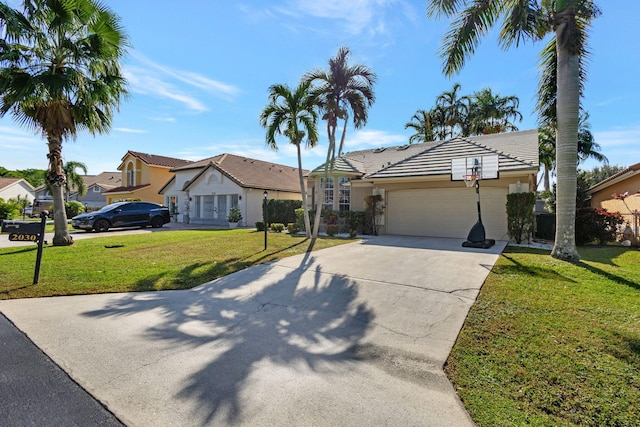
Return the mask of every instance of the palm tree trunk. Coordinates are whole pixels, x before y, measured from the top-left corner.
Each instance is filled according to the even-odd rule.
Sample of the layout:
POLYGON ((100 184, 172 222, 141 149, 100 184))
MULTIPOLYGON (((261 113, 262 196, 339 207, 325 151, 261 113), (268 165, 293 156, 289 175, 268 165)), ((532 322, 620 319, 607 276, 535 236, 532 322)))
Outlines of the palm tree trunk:
POLYGON ((549 192, 550 190, 550 170, 549 166, 545 164, 544 167, 544 191, 549 192))
POLYGON ((46 179, 52 194, 54 214, 54 236, 52 241, 54 246, 67 246, 73 244, 73 240, 68 231, 67 219, 64 200, 64 189, 66 178, 62 167, 63 163, 62 158, 62 136, 48 135, 48 145, 49 151, 48 155, 49 161, 49 167, 46 179))
POLYGON ((577 163, 580 80, 579 71, 579 57, 575 53, 571 53, 566 43, 562 43, 559 37, 566 23, 561 23, 556 30, 557 68, 557 98, 556 167, 557 191, 556 202, 556 228, 555 243, 551 255, 556 258, 569 261, 577 262, 580 258, 575 245, 575 226, 577 175, 577 163))
POLYGON ((339 158, 342 154, 342 152, 344 145, 344 143, 346 135, 346 131, 348 119, 348 115, 346 116, 344 120, 343 131, 342 129, 341 139, 339 147, 338 154, 339 158))
MULTIPOLYGON (((333 164, 335 153, 335 134, 336 126, 332 126, 330 118, 327 123, 327 129, 329 141, 329 145, 327 153, 327 158, 324 167, 324 172, 325 186, 329 175, 329 168, 333 169, 333 164)), ((322 207, 324 203, 324 188, 322 184, 322 179, 316 180, 317 185, 315 187, 317 194, 317 205, 315 215, 312 237, 312 241, 310 247, 312 247, 319 233, 319 226, 320 224, 322 207)))
POLYGON ((297 149, 298 165, 298 173, 302 199, 303 213, 305 232, 307 238, 311 238, 311 231, 309 213, 307 202, 307 196, 306 189, 303 176, 302 170, 301 147, 300 149, 301 140, 296 145, 297 149))

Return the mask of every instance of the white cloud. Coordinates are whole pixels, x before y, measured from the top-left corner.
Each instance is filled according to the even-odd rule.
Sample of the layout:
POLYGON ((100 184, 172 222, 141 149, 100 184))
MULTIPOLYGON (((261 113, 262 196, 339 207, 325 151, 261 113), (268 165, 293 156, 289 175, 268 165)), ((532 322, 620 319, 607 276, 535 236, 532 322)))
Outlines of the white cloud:
POLYGON ((626 146, 630 147, 637 145, 640 141, 640 126, 634 126, 636 127, 620 128, 614 128, 604 131, 598 132, 594 132, 594 136, 597 143, 603 148, 626 146))
POLYGON ((389 27, 389 16, 388 11, 394 11, 400 9, 403 17, 414 24, 418 15, 411 3, 401 0, 352 0, 348 2, 341 0, 289 0, 284 7, 274 7, 268 15, 283 16, 287 18, 282 24, 295 31, 295 26, 301 26, 300 22, 305 22, 305 31, 324 32, 330 31, 334 35, 335 30, 328 30, 325 23, 320 27, 314 28, 309 26, 302 17, 311 17, 326 20, 335 21, 336 26, 340 31, 344 30, 351 35, 363 35, 374 36, 385 35, 390 36, 394 32, 389 27))
POLYGON ((404 135, 390 133, 386 131, 372 130, 359 130, 352 133, 352 137, 347 134, 344 151, 349 151, 389 146, 400 145, 408 143, 408 138, 404 135))
POLYGON ((172 100, 184 105, 189 109, 199 113, 210 110, 200 98, 204 92, 227 101, 233 101, 240 92, 240 89, 232 85, 217 81, 197 73, 173 68, 154 62, 138 52, 133 51, 130 56, 135 60, 135 64, 124 67, 123 74, 128 81, 132 92, 172 100), (189 90, 194 90, 198 95, 192 94, 189 90))
POLYGON ((127 128, 113 128, 114 131, 126 133, 135 133, 140 134, 145 133, 148 131, 135 129, 127 128))

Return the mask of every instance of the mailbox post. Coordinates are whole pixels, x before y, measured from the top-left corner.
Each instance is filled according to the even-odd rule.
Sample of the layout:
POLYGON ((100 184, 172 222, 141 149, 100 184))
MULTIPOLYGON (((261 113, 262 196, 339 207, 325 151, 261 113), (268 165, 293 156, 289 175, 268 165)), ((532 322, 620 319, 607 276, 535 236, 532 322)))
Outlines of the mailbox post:
POLYGON ((43 211, 40 215, 41 219, 40 223, 19 221, 2 221, 2 232, 9 233, 9 241, 36 242, 38 246, 33 283, 34 285, 38 283, 41 260, 44 242, 44 237, 46 224, 46 220, 48 215, 48 211, 43 211))

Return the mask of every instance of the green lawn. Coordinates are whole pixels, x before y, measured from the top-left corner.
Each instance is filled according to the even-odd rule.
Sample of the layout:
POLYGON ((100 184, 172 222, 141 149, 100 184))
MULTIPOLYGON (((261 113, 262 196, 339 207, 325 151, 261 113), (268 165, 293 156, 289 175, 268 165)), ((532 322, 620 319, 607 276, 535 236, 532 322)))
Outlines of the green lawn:
MULTIPOLYGON (((38 285, 32 285, 37 248, 37 244, 10 248, 0 248, 0 299, 115 292, 179 289, 190 288, 242 269, 265 262, 306 252, 310 242, 303 237, 294 237, 284 233, 268 233, 268 249, 264 252, 264 233, 252 230, 238 229, 234 230, 193 230, 156 232, 136 235, 123 235, 76 240, 73 245, 66 247, 48 245, 44 247, 38 285)), ((318 238, 314 246, 315 250, 354 241, 347 239, 318 238)))
POLYGON ((476 423, 482 426, 640 426, 640 250, 606 247, 580 248, 582 262, 573 264, 552 259, 547 252, 508 247, 499 259, 484 285, 476 303, 472 308, 447 364, 446 371, 476 423))

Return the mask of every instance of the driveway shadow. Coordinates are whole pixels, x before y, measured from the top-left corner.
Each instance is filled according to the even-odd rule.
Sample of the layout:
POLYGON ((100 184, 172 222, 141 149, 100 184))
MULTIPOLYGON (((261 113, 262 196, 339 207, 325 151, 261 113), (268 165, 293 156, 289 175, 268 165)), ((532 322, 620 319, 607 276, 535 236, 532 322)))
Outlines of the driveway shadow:
POLYGON ((232 424, 241 420, 244 409, 242 397, 246 387, 256 380, 253 374, 267 365, 316 372, 339 372, 349 367, 356 359, 355 349, 368 330, 374 317, 372 311, 357 301, 357 289, 354 283, 345 276, 324 274, 321 268, 309 269, 314 257, 307 254, 296 269, 263 265, 233 274, 189 290, 128 295, 99 310, 82 313, 86 316, 103 318, 127 316, 152 311, 162 313, 162 320, 147 327, 143 341, 153 343, 164 342, 168 358, 173 356, 172 348, 192 349, 194 356, 205 359, 182 380, 180 390, 176 390, 175 399, 189 401, 191 407, 200 412, 205 425, 214 422, 232 424))

